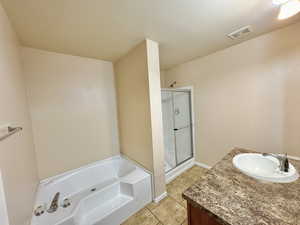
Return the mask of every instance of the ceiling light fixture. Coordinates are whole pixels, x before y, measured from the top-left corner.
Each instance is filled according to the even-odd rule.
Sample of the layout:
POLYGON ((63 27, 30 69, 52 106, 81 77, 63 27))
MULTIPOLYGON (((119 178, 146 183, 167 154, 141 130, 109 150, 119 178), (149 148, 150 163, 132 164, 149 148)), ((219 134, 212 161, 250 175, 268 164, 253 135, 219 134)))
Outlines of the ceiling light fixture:
POLYGON ((273 4, 276 5, 281 5, 288 2, 290 0, 273 0, 273 4))
POLYGON ((280 11, 278 17, 279 21, 280 20, 286 19, 295 15, 300 12, 300 0, 273 0, 273 4, 276 5, 280 5, 280 11))
POLYGON ((278 17, 279 21, 280 20, 286 19, 295 15, 300 12, 300 1, 298 0, 289 0, 289 1, 281 5, 280 10, 278 17))

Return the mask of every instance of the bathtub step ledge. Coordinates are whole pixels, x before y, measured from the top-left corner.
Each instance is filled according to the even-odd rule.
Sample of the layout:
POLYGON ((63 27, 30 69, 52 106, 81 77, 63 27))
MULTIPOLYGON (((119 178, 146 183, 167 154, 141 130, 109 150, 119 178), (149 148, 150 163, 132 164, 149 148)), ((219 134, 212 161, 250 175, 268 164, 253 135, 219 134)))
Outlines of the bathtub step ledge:
POLYGON ((99 224, 96 222, 102 221, 107 217, 118 211, 119 209, 123 207, 129 203, 133 201, 133 198, 126 195, 121 194, 102 204, 86 215, 86 217, 84 220, 85 222, 80 224, 85 225, 91 225, 96 223, 99 224))

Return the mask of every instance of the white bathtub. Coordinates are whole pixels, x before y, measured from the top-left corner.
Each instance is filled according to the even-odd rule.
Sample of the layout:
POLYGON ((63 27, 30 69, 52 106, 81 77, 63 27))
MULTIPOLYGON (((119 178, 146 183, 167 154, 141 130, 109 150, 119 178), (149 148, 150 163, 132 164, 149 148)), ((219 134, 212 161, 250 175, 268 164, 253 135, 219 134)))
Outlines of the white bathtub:
POLYGON ((41 183, 38 190, 35 207, 42 205, 46 211, 40 216, 33 215, 31 225, 118 225, 126 220, 130 216, 142 208, 152 200, 151 183, 151 175, 122 157, 118 156, 105 160, 101 161, 79 169, 72 171, 63 174, 46 180, 41 183), (57 192, 60 192, 59 207, 55 213, 48 213, 47 211, 54 196, 57 192), (71 201, 71 205, 66 208, 62 208, 62 201, 67 198, 71 201))

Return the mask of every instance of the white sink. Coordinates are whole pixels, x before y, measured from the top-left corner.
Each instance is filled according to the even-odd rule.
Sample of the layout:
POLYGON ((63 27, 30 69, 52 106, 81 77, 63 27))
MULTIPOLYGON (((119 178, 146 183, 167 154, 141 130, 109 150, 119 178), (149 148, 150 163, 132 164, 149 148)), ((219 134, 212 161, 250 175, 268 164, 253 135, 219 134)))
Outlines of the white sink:
POLYGON ((247 175, 259 180, 272 182, 279 183, 289 183, 297 180, 299 176, 297 171, 294 166, 290 162, 289 167, 289 172, 283 172, 279 170, 279 162, 276 158, 269 156, 263 156, 262 154, 252 153, 245 153, 236 155, 233 159, 233 165, 242 172, 247 175))

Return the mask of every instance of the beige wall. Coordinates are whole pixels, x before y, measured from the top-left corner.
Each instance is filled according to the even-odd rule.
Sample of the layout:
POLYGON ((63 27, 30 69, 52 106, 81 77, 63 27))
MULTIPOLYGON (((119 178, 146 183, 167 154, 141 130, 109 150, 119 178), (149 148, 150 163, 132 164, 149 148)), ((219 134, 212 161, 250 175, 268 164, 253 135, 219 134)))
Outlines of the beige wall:
POLYGON ((4 185, 5 199, 6 197, 10 225, 22 225, 27 224, 31 218, 31 214, 35 195, 36 188, 38 181, 36 165, 30 120, 26 99, 26 95, 19 52, 19 45, 14 32, 11 28, 5 13, 0 4, 0 93, 0 100, 1 104, 0 117, 0 126, 9 123, 24 127, 23 131, 16 134, 4 140, 0 141, 0 168, 4 185))
POLYGON ((119 153, 116 104, 113 69, 112 63, 104 61, 85 58, 67 55, 27 48, 22 49, 24 69, 28 90, 28 95, 32 120, 35 144, 37 156, 39 174, 40 180, 87 164, 92 162, 110 157, 119 153))
POLYGON ((165 77, 165 70, 160 70, 160 79, 161 87, 165 87, 165 79, 164 81, 165 77))
POLYGON ((157 108, 154 111, 154 104, 161 104, 160 99, 160 79, 159 69, 158 48, 156 43, 148 40, 141 43, 118 61, 114 64, 117 85, 118 109, 120 136, 120 148, 122 153, 139 163, 147 169, 153 172, 156 185, 155 195, 158 196, 165 191, 164 180, 164 172, 161 157, 159 151, 163 152, 162 140, 154 135, 159 135, 162 139, 162 134, 159 130, 162 123, 161 114, 161 109, 157 108), (156 130, 160 133, 155 134, 156 130), (160 109, 160 114, 158 114, 160 109))
POLYGON ((292 155, 300 156, 300 140, 299 136, 300 116, 300 75, 300 23, 288 27, 259 37, 208 56, 191 61, 166 71, 165 80, 165 86, 176 80, 179 86, 194 85, 194 92, 196 143, 196 153, 197 161, 212 165, 224 156, 232 147, 237 146, 267 152, 287 152, 292 155))
POLYGON ((160 74, 159 53, 159 48, 158 43, 147 39, 146 41, 147 47, 147 59, 148 71, 149 91, 150 103, 151 123, 152 139, 153 161, 153 166, 155 189, 155 195, 158 196, 162 195, 165 191, 165 180, 164 157, 164 150, 163 129, 161 95, 161 78, 160 74))
POLYGON ((153 171, 153 158, 152 147, 150 109, 148 79, 147 58, 146 42, 143 42, 131 51, 114 65, 114 69, 116 78, 116 82, 118 105, 118 109, 120 140, 120 148, 121 152, 142 165, 148 170, 153 171))

